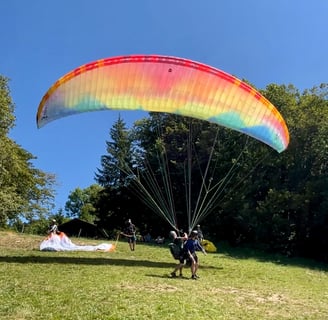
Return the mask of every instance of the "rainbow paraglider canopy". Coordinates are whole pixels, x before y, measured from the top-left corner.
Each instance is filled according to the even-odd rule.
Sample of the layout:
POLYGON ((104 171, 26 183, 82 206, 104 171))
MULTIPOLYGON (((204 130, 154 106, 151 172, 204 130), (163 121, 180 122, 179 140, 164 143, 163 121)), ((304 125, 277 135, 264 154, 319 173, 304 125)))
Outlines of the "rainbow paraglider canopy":
POLYGON ((139 110, 151 112, 159 112, 172 113, 204 120, 218 124, 243 133, 263 142, 280 152, 287 148, 289 141, 289 134, 284 119, 274 106, 262 95, 258 91, 239 79, 225 72, 210 66, 190 60, 176 57, 153 55, 129 55, 102 59, 83 65, 68 73, 55 82, 46 93, 40 103, 37 114, 37 124, 39 128, 52 121, 66 116, 89 111, 110 110, 139 110))

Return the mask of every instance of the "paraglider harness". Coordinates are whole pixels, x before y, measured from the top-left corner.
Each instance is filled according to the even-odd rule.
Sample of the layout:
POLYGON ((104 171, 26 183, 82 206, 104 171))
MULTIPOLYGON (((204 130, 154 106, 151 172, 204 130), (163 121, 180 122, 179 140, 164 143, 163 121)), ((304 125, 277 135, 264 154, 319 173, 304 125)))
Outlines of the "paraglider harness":
POLYGON ((174 259, 179 260, 183 253, 183 250, 180 245, 177 244, 173 242, 172 242, 170 243, 169 244, 169 248, 172 255, 174 259))
MULTIPOLYGON (((184 241, 180 238, 176 238, 171 242, 170 242, 168 246, 172 256, 175 260, 179 260, 183 257, 184 253, 183 247, 184 243, 184 241)), ((179 231, 179 233, 184 233, 180 231, 179 231)))

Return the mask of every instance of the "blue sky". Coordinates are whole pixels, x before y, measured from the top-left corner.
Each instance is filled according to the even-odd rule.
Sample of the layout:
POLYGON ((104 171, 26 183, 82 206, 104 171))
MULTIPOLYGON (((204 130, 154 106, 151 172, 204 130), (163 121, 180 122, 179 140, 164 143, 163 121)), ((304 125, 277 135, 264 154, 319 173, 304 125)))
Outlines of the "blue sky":
MULTIPOLYGON (((37 157, 34 166, 57 176, 56 199, 56 208, 64 207, 69 193, 77 187, 84 188, 94 183, 94 173, 100 165, 100 158, 105 152, 105 141, 109 139, 109 130, 120 114, 114 111, 84 114, 70 117, 53 122, 41 129, 37 129, 35 119, 38 105, 46 90, 61 76, 80 65, 97 59, 126 54, 162 54, 187 58, 208 64, 251 82, 258 88, 263 88, 271 83, 282 84, 292 84, 301 91, 328 81, 328 0, 277 0, 273 1, 257 0, 164 0, 112 0, 67 0, 47 1, 2 0, 0 4, 0 27, 1 33, 0 74, 9 78, 12 98, 16 106, 16 126, 10 135, 17 143, 37 157)), ((120 112, 128 126, 145 114, 135 112, 120 112)))

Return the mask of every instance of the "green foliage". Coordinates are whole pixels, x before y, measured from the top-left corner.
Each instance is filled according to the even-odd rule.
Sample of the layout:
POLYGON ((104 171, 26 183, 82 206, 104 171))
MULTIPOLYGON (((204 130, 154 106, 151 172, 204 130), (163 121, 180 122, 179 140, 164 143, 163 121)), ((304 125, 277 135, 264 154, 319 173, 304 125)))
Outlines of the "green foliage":
POLYGON ((65 209, 69 217, 75 217, 91 223, 94 223, 96 216, 95 217, 96 211, 95 204, 97 203, 103 189, 102 187, 97 184, 94 184, 84 189, 77 188, 71 192, 65 205, 65 209))
POLYGON ((77 199, 72 199, 70 211, 80 214, 95 214, 101 226, 108 229, 113 226, 119 228, 127 218, 132 218, 142 230, 165 234, 170 227, 169 222, 186 229, 189 223, 201 220, 203 231, 214 239, 227 240, 234 245, 250 244, 270 251, 282 253, 289 256, 297 255, 317 258, 328 262, 327 246, 328 239, 328 85, 324 84, 301 93, 293 86, 270 84, 262 92, 279 110, 286 121, 290 134, 290 144, 287 150, 279 154, 267 146, 245 135, 206 122, 165 113, 151 113, 150 117, 137 121, 132 130, 127 130, 124 121, 119 118, 110 131, 110 141, 106 142, 106 153, 101 159, 102 169, 98 169, 96 179, 105 188, 86 206, 81 206, 83 195, 75 195, 77 199), (132 183, 135 177, 139 184, 132 183), (158 220, 156 213, 163 219, 158 220), (146 192, 140 186, 145 186, 146 192))
POLYGON ((107 153, 101 157, 101 169, 98 169, 95 178, 100 185, 104 187, 118 187, 126 185, 126 178, 129 173, 129 169, 133 163, 132 152, 132 142, 130 137, 129 132, 126 128, 125 122, 119 117, 117 121, 113 126, 110 131, 110 136, 111 140, 106 142, 106 149, 107 153))
POLYGON ((149 119, 136 122, 134 129, 135 135, 143 154, 144 163, 142 167, 144 175, 140 179, 145 186, 152 186, 147 189, 154 200, 159 203, 168 220, 173 221, 173 225, 188 229, 190 224, 194 225, 201 219, 215 211, 218 206, 223 190, 231 181, 227 176, 235 174, 235 170, 240 164, 238 159, 242 150, 239 146, 245 144, 245 137, 237 133, 212 124, 208 122, 170 114, 152 113, 149 119))
MULTIPOLYGON (((322 85, 318 88, 314 88, 301 94, 293 87, 270 85, 263 93, 281 110, 287 122, 291 138, 290 147, 280 155, 272 155, 263 162, 260 169, 251 178, 251 190, 246 199, 250 204, 255 195, 257 201, 252 203, 253 211, 252 224, 253 236, 250 240, 268 248, 268 249, 290 254, 316 257, 322 259, 324 250, 323 243, 327 243, 328 237, 324 233, 327 229, 326 200, 328 195, 327 180, 328 176, 327 163, 328 112, 327 92, 327 85, 322 85), (318 231, 322 237, 320 242, 315 235, 318 231), (260 193, 255 191, 254 186, 258 186, 260 193)), ((324 260, 328 259, 326 254, 324 260)))
POLYGON ((0 75, 0 137, 1 139, 5 137, 6 137, 9 132, 9 130, 13 128, 14 126, 15 121, 14 110, 14 105, 10 96, 10 92, 8 84, 8 79, 0 75))
POLYGON ((55 179, 54 175, 46 173, 35 168, 32 162, 35 158, 32 154, 22 148, 15 142, 7 136, 10 130, 14 125, 15 118, 14 113, 14 106, 10 97, 7 78, 0 76, 0 172, 0 226, 3 227, 17 223, 23 218, 29 222, 42 218, 53 208, 54 189, 55 179))

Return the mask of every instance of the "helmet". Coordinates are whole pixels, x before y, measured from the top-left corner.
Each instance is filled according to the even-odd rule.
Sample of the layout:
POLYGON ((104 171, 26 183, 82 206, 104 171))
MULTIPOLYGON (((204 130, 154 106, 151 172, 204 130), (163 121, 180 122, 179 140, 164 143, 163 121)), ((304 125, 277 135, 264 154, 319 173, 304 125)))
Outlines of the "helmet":
POLYGON ((172 231, 169 232, 169 237, 173 239, 177 237, 177 236, 176 232, 172 230, 172 231))
POLYGON ((198 235, 198 234, 197 230, 193 230, 191 233, 191 235, 198 235))

